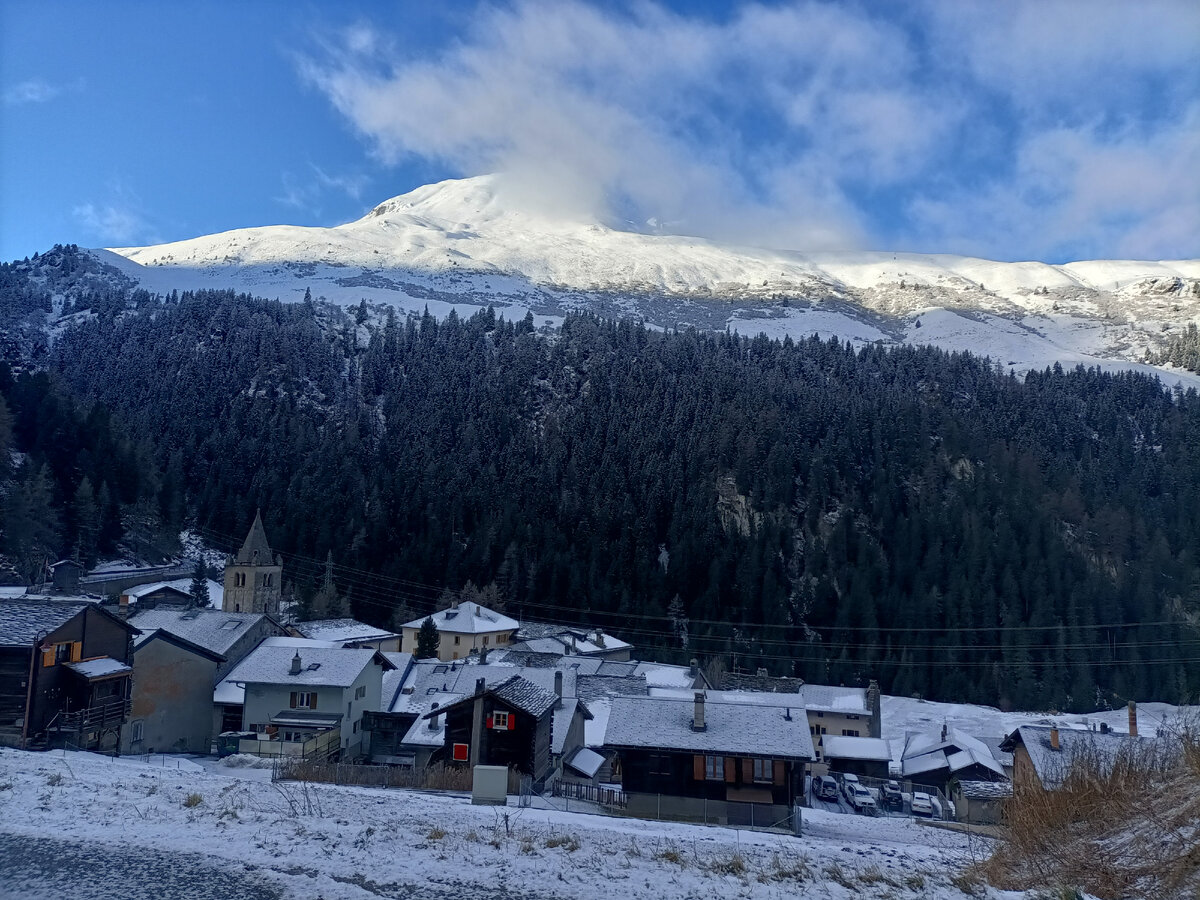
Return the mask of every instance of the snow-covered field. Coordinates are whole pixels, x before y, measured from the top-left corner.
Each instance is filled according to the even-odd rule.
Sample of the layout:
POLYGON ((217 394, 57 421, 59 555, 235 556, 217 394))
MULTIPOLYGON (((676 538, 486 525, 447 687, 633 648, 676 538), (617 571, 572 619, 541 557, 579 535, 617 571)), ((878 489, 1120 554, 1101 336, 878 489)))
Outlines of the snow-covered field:
POLYGON ((158 757, 145 762, 73 752, 28 753, 0 749, 0 807, 6 810, 0 829, 0 895, 28 897, 216 896, 192 887, 161 885, 163 860, 179 855, 181 871, 217 870, 238 880, 240 895, 223 882, 220 896, 315 898, 582 898, 825 897, 960 898, 966 895, 952 882, 964 867, 988 852, 986 840, 898 819, 876 819, 806 810, 803 837, 570 813, 553 809, 477 807, 465 796, 393 790, 269 783, 269 770, 236 768, 158 757), (59 882, 87 859, 89 889, 64 893, 59 882), (140 858, 144 882, 136 892, 125 882, 105 882, 108 869, 124 878, 140 858), (28 848, 45 839, 60 861, 38 859, 28 848))

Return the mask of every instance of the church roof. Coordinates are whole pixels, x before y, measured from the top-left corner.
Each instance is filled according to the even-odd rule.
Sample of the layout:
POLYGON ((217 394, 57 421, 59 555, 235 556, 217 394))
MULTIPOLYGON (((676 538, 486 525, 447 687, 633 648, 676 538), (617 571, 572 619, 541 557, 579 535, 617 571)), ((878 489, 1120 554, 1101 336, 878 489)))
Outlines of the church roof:
POLYGON ((260 511, 256 511, 255 519, 245 540, 236 557, 236 563, 243 565, 274 565, 274 558, 262 523, 260 511))

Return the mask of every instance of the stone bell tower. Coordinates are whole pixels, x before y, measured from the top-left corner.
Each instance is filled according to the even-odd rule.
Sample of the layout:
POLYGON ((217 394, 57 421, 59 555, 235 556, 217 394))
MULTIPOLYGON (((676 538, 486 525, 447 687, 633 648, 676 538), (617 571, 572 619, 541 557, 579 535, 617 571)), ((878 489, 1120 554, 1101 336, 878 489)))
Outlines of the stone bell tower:
POLYGON ((277 615, 280 609, 282 577, 282 557, 273 554, 268 542, 262 522, 260 512, 256 512, 255 519, 240 550, 227 558, 224 574, 224 592, 222 609, 227 612, 250 612, 277 615))

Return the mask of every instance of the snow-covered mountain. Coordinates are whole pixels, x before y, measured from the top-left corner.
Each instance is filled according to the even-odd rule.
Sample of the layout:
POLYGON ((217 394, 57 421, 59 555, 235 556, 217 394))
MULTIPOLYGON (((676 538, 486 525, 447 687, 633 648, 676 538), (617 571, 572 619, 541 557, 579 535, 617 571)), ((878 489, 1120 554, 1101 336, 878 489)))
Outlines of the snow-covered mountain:
MULTIPOLYGON (((305 291, 341 304, 388 303, 403 309, 445 315, 452 307, 466 313, 489 303, 510 317, 531 313, 551 324, 571 309, 638 317, 655 326, 725 329, 776 336, 836 335, 856 341, 914 342, 979 352, 1018 372, 1057 363, 1140 368, 1147 349, 1158 350, 1165 338, 1190 321, 1200 321, 1200 261, 1092 261, 1053 266, 1038 262, 1005 263, 958 256, 873 252, 807 254, 783 250, 730 246, 692 237, 643 233, 538 213, 499 175, 430 184, 385 202, 357 221, 331 228, 276 226, 242 229, 168 244, 94 252, 152 291, 227 286, 285 300, 300 300, 305 291)), ((1185 374, 1159 371, 1169 381, 1200 382, 1185 374)))

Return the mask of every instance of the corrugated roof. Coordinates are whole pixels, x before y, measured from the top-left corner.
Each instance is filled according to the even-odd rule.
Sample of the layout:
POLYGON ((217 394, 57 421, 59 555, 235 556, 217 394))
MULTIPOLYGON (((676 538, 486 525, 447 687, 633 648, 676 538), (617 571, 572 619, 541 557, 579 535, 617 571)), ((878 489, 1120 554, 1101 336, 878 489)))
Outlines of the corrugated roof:
POLYGON ((700 753, 742 755, 811 760, 815 755, 806 716, 798 709, 787 720, 784 709, 754 704, 705 702, 705 731, 693 731, 694 701, 645 697, 613 697, 604 742, 606 746, 656 748, 700 753))
POLYGON ((961 781, 957 785, 963 796, 969 799, 985 800, 996 799, 1005 799, 1012 796, 1013 790, 1011 782, 1005 781, 990 782, 986 781, 961 781))

